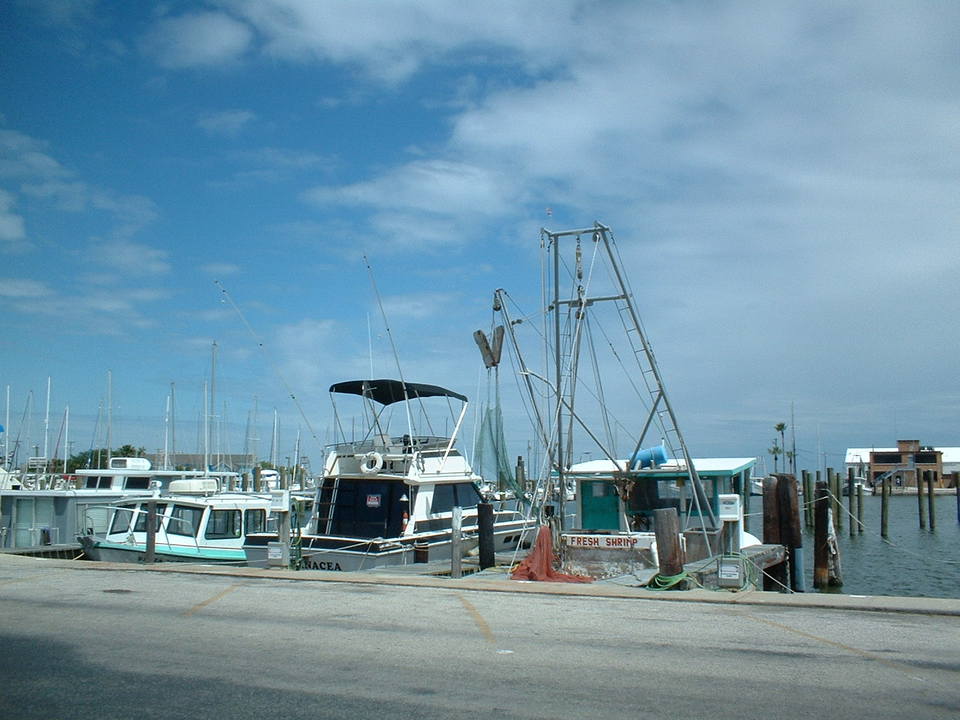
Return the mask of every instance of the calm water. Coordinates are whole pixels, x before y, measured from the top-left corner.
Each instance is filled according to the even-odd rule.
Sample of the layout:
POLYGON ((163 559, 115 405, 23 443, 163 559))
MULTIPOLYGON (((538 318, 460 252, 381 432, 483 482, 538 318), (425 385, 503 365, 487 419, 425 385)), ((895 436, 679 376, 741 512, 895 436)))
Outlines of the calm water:
MULTIPOLYGON (((886 542, 880 535, 881 498, 877 496, 864 496, 864 532, 850 538, 848 517, 844 512, 844 524, 838 535, 843 583, 843 587, 827 590, 846 594, 960 598, 960 526, 955 495, 937 495, 936 499, 936 530, 919 529, 917 496, 894 496, 890 498, 890 515, 886 542)), ((813 534, 811 529, 804 532, 805 583, 808 592, 813 592, 813 534)), ((762 534, 761 518, 751 518, 750 526, 756 536, 762 534)), ((845 497, 842 506, 847 509, 845 497)), ((751 507, 753 513, 760 508, 751 507)))

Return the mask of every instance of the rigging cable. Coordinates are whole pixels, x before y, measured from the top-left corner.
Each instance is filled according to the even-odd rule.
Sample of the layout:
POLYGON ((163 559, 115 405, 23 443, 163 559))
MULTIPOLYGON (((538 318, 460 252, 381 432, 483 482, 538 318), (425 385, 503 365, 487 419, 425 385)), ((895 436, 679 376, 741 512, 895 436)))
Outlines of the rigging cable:
POLYGON ((263 354, 269 365, 283 385, 291 399, 294 403, 314 440, 322 446, 323 444, 314 430, 311 423, 297 397, 280 371, 267 352, 264 344, 260 339, 240 309, 226 290, 219 280, 213 280, 220 290, 225 301, 231 305, 263 354))

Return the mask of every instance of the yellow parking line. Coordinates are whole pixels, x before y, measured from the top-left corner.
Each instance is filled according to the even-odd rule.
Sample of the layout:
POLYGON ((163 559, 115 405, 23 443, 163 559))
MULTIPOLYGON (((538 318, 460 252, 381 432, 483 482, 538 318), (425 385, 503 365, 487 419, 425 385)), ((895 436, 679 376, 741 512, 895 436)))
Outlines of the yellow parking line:
POLYGON ((472 603, 459 593, 455 593, 474 621, 485 640, 492 645, 495 641, 493 633, 489 625, 480 613, 472 603))
POLYGON ((235 583, 222 591, 202 602, 198 603, 182 614, 184 616, 190 616, 198 611, 222 598, 228 594, 243 586, 245 583, 235 583))

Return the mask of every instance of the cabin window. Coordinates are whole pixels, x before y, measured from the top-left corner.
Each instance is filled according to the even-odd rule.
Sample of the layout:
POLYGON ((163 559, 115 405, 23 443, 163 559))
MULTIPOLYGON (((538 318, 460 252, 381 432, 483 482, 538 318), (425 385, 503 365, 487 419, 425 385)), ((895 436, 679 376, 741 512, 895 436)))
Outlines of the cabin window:
POLYGON ((205 531, 205 538, 210 539, 216 539, 237 538, 241 537, 241 510, 212 510, 205 531))
POLYGON ((431 506, 431 514, 451 512, 453 507, 457 505, 463 508, 474 508, 481 500, 480 496, 473 483, 457 483, 455 484, 439 484, 435 486, 431 506))
POLYGON ((139 476, 135 477, 129 477, 126 479, 125 488, 130 489, 144 490, 149 489, 150 477, 139 476))
POLYGON ((117 508, 114 513, 114 514, 109 533, 128 532, 134 512, 132 508, 117 508))
MULTIPOLYGON (((134 532, 146 532, 147 525, 148 505, 145 503, 141 505, 134 527, 134 532)), ((157 513, 155 530, 159 531, 163 517, 166 511, 167 504, 157 504, 156 513, 157 513)))
POLYGON ((92 476, 87 478, 85 487, 88 489, 111 488, 111 476, 92 476))
POLYGON ((266 512, 262 509, 257 509, 253 510, 248 510, 244 511, 244 519, 245 531, 247 534, 254 533, 262 533, 267 531, 266 522, 266 512))
POLYGON ((167 534, 190 536, 195 536, 198 530, 203 512, 202 508, 197 508, 181 505, 174 505, 167 526, 167 534))

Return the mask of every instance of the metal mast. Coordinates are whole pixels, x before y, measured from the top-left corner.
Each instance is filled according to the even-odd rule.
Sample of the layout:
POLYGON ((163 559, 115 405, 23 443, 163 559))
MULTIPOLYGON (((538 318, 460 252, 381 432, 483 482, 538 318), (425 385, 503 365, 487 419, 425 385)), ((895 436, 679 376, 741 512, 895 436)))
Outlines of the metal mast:
MULTIPOLYGON (((629 336, 636 336, 631 345, 651 400, 650 410, 631 457, 635 456, 643 444, 647 432, 654 420, 664 433, 663 440, 674 458, 682 458, 693 488, 693 502, 702 517, 709 517, 711 525, 717 524, 712 509, 704 493, 686 443, 680 429, 651 346, 633 303, 633 298, 615 252, 611 229, 596 221, 593 227, 555 232, 542 230, 554 247, 554 330, 556 370, 557 418, 565 404, 563 400, 559 323, 560 305, 575 306, 581 310, 599 301, 614 301, 629 336), (578 291, 577 297, 567 300, 559 300, 558 244, 561 237, 591 235, 594 241, 602 244, 610 263, 619 294, 602 297, 585 297, 578 291)), ((558 456, 562 459, 560 451, 562 431, 558 422, 557 448, 558 456)), ((557 463, 558 473, 562 481, 562 460, 557 463)))

